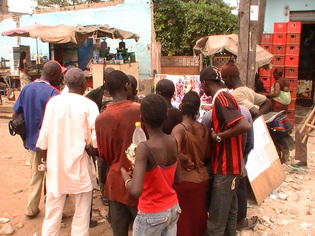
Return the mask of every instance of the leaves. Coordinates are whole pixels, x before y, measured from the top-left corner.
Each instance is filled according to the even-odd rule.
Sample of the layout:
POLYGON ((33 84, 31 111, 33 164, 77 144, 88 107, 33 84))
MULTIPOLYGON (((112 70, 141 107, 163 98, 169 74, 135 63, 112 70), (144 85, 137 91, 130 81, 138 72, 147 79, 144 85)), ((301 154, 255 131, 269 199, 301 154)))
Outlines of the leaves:
POLYGON ((195 43, 199 38, 210 35, 237 33, 238 25, 238 17, 230 13, 233 8, 230 7, 221 0, 164 0, 156 0, 154 3, 155 10, 154 17, 154 21, 157 41, 162 42, 162 55, 192 55, 195 43))

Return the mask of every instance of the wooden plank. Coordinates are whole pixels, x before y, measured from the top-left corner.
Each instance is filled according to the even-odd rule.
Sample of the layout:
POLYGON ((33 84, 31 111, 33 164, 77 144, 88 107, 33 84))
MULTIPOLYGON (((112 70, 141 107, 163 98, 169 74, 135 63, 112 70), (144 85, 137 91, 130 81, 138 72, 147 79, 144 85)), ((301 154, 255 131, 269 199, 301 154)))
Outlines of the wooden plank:
POLYGON ((246 165, 246 169, 248 174, 248 178, 252 188, 257 204, 261 204, 268 195, 282 183, 286 176, 285 175, 284 170, 273 142, 272 141, 269 133, 265 123, 263 117, 260 117, 254 121, 254 149, 250 153, 246 165))

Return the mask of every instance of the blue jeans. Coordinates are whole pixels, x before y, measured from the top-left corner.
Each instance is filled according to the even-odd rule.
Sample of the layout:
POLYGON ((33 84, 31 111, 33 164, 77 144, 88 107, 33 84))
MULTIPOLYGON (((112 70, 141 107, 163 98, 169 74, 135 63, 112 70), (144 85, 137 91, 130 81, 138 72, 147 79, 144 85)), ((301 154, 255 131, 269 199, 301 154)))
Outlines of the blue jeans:
POLYGON ((176 236, 177 230, 177 222, 179 218, 179 214, 182 212, 178 204, 177 204, 172 207, 164 211, 155 213, 143 213, 139 211, 135 219, 133 226, 133 236, 176 236))

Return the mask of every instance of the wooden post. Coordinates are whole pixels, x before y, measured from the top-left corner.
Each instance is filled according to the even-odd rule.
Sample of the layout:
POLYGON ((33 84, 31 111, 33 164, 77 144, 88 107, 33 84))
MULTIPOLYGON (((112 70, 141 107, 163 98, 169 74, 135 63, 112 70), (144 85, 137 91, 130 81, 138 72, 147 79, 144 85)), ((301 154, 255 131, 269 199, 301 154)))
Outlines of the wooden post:
POLYGON ((239 7, 239 33, 238 48, 237 59, 237 63, 240 73, 240 77, 243 83, 246 84, 247 78, 248 66, 247 61, 248 57, 249 31, 249 17, 250 11, 249 13, 250 0, 240 0, 239 7))
POLYGON ((258 34, 257 39, 258 39, 257 43, 259 44, 261 43, 261 39, 264 29, 265 12, 266 8, 266 0, 259 0, 259 12, 258 29, 258 34))
POLYGON ((254 16, 253 18, 252 14, 256 15, 252 11, 255 11, 251 8, 253 7, 257 7, 258 9, 258 0, 251 0, 251 6, 250 4, 251 11, 250 16, 249 27, 249 41, 248 62, 248 72, 247 76, 246 85, 250 88, 254 89, 255 87, 255 83, 256 63, 256 46, 258 42, 258 10, 257 13, 257 19, 252 19, 256 17, 254 16))
MULTIPOLYGON (((241 0, 239 7, 239 21, 240 23, 238 52, 237 63, 240 70, 240 77, 244 84, 249 87, 253 89, 255 84, 256 62, 256 46, 259 41, 260 30, 258 20, 265 20, 259 18, 259 0, 241 0)), ((261 14, 264 14, 264 8, 263 11, 261 14)), ((260 1, 266 1, 262 0, 260 1)))

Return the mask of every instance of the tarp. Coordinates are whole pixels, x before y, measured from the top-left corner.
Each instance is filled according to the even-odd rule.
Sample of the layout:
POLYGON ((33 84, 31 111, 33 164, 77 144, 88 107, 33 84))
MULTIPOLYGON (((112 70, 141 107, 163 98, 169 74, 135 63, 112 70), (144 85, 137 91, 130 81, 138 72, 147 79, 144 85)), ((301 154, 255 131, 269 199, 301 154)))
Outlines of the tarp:
POLYGON ((33 30, 38 29, 46 27, 40 24, 31 24, 31 25, 19 27, 9 30, 3 31, 2 34, 4 36, 9 36, 14 37, 18 36, 23 37, 30 37, 30 36, 29 32, 33 30))
MULTIPOLYGON (((200 39, 196 42, 196 44, 193 49, 195 55, 199 55, 201 53, 204 55, 208 56, 213 55, 217 53, 227 51, 236 56, 237 56, 238 46, 238 35, 236 34, 231 34, 227 35, 221 35, 207 36, 200 39)), ((258 68, 262 66, 270 64, 270 63, 274 56, 270 53, 258 45, 256 45, 256 68, 258 68)))
POLYGON ((113 28, 106 24, 107 25, 101 25, 77 26, 75 30, 75 37, 78 43, 81 44, 85 41, 86 38, 91 37, 98 38, 105 37, 115 39, 134 39, 137 41, 139 40, 139 36, 137 34, 127 31, 115 28, 113 28))
POLYGON ((70 26, 61 24, 60 25, 54 26, 43 26, 45 27, 35 29, 29 32, 30 36, 33 38, 39 38, 44 42, 59 44, 64 43, 72 42, 76 44, 77 44, 77 42, 75 36, 75 27, 70 26))
POLYGON ((134 39, 137 41, 139 40, 139 36, 137 34, 127 31, 111 27, 107 25, 99 25, 79 26, 75 27, 62 24, 55 26, 45 26, 38 24, 34 24, 29 26, 19 27, 11 30, 3 31, 1 35, 8 36, 16 36, 37 38, 41 39, 43 42, 54 43, 56 44, 72 42, 76 44, 83 44, 87 38, 91 37, 98 38, 105 37, 115 39, 134 39))

